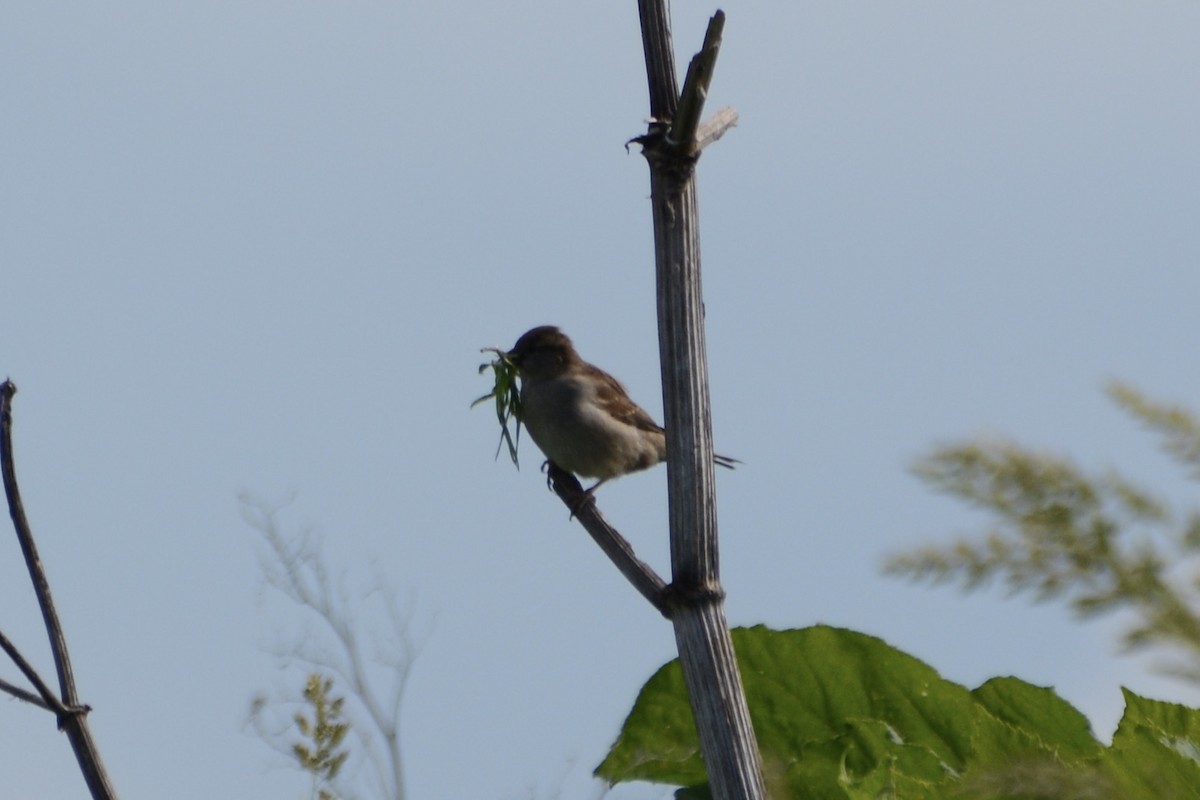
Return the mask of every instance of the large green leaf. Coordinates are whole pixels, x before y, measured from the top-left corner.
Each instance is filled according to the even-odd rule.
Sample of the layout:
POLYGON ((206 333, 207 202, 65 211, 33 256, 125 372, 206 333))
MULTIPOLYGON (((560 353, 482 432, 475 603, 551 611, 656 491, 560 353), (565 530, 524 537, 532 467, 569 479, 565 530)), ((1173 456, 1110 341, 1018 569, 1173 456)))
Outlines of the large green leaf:
POLYGON ((988 681, 971 693, 994 717, 1035 736, 1063 760, 1074 760, 1098 755, 1103 746, 1093 736, 1089 721, 1070 704, 1056 695, 1052 689, 1034 686, 1015 677, 998 677, 988 681))
MULTIPOLYGON (((874 637, 842 629, 818 626, 801 630, 773 631, 763 627, 734 630, 733 639, 772 797, 829 800, 875 800, 879 798, 1007 798, 1011 800, 1200 797, 1200 713, 1184 707, 1147 701, 1127 692, 1128 711, 1111 749, 1093 738, 1086 718, 1052 691, 1011 677, 993 679, 973 691, 942 678, 931 667, 874 637)), ((596 774, 611 782, 646 780, 690 787, 680 796, 703 797, 706 777, 680 667, 671 661, 645 684, 618 738, 596 774)))
POLYGON ((1200 711, 1176 704, 1145 699, 1124 689, 1126 704, 1125 713, 1113 738, 1112 746, 1102 759, 1102 764, 1123 790, 1123 797, 1139 798, 1200 798, 1200 711))

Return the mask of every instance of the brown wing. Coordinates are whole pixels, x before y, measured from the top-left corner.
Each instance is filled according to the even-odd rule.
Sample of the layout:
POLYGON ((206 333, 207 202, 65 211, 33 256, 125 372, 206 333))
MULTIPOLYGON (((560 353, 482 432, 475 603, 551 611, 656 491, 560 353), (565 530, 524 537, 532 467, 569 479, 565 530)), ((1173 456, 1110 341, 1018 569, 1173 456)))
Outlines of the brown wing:
POLYGON ((663 433, 663 428, 655 422, 650 415, 630 399, 624 387, 612 376, 591 364, 585 364, 589 372, 598 379, 597 398, 602 408, 615 418, 638 429, 663 433))

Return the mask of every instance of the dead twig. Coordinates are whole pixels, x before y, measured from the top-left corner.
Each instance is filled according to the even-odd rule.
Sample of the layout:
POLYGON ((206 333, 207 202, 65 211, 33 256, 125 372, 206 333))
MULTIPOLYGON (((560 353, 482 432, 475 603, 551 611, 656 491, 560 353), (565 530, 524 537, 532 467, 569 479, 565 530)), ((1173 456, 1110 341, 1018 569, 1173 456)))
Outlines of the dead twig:
MULTIPOLYGON (((59 728, 66 733, 92 796, 96 800, 114 800, 117 796, 110 782, 87 724, 86 714, 91 708, 79 703, 65 636, 51 595, 50 586, 25 513, 15 475, 12 436, 12 399, 18 389, 10 379, 0 384, 0 467, 10 514, 42 614, 55 664, 59 682, 59 696, 55 695, 7 639, 3 648, 37 689, 43 705, 56 714, 59 728)), ((10 691, 25 701, 30 698, 10 691)))

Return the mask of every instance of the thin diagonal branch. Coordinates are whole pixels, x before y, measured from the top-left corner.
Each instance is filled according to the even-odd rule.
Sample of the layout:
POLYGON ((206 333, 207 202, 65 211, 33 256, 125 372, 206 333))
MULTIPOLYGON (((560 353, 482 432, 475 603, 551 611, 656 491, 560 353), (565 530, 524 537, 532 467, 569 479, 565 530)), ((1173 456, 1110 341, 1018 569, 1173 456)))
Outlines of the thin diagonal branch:
POLYGON ((60 683, 60 701, 57 709, 59 728, 66 732, 85 780, 94 800, 114 800, 117 796, 110 782, 86 720, 87 707, 79 703, 64 634, 52 598, 48 581, 24 509, 16 479, 12 438, 12 399, 18 389, 10 379, 0 384, 0 470, 11 517, 43 616, 60 683))
POLYGON ((27 701, 31 697, 36 697, 41 701, 36 704, 53 711, 61 717, 67 715, 71 712, 52 691, 37 672, 11 641, 0 631, 0 648, 5 652, 39 693, 35 696, 23 691, 19 694, 9 692, 27 701))
POLYGON ((632 585, 664 616, 670 617, 666 583, 649 565, 637 558, 631 545, 603 517, 598 510, 593 497, 586 495, 577 478, 548 461, 548 474, 552 488, 592 537, 597 544, 632 585))
POLYGON ((55 709, 39 696, 4 680, 0 678, 0 690, 18 699, 49 711, 55 711, 55 709))
POLYGON ((730 107, 725 107, 720 109, 711 117, 700 125, 696 133, 695 151, 699 152, 718 140, 733 127, 737 124, 739 116, 736 110, 730 107))
POLYGON ((679 103, 666 136, 668 143, 687 152, 695 150, 696 133, 707 97, 720 47, 725 18, 724 12, 718 10, 710 20, 702 48, 691 60, 680 97, 679 103))
POLYGON ((47 631, 58 674, 63 703, 70 706, 76 704, 74 680, 63 632, 52 598, 49 584, 24 510, 16 480, 11 441, 11 401, 16 392, 16 386, 9 380, 0 387, 0 424, 2 428, 3 445, 0 460, 3 471, 3 480, 11 517, 30 576, 47 631))

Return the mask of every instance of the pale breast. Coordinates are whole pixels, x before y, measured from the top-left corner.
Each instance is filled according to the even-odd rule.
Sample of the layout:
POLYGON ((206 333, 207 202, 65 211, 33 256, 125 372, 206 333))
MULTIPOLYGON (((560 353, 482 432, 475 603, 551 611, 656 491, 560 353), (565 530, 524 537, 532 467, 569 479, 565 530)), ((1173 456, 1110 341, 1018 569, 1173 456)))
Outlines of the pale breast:
POLYGON ((665 439, 660 432, 642 430, 613 418, 598 405, 590 382, 570 376, 560 376, 555 379, 526 383, 522 387, 523 421, 531 437, 547 457, 559 466, 582 477, 609 478, 652 466, 665 458, 665 439))

